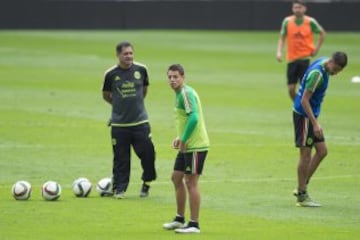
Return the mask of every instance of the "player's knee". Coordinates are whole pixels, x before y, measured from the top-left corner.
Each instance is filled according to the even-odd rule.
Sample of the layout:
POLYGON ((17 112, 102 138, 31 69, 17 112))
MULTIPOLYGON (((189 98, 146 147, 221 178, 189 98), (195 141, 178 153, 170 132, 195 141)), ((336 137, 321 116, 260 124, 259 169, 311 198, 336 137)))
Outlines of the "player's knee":
POLYGON ((196 179, 192 178, 186 178, 185 181, 186 186, 189 191, 191 191, 193 189, 197 188, 197 183, 196 179))
POLYGON ((181 176, 178 175, 180 174, 173 173, 171 177, 171 181, 172 181, 175 187, 179 187, 177 186, 183 185, 183 181, 181 176))
POLYGON ((321 159, 325 158, 328 154, 328 152, 327 148, 324 148, 318 151, 319 156, 320 154, 320 159, 321 159))

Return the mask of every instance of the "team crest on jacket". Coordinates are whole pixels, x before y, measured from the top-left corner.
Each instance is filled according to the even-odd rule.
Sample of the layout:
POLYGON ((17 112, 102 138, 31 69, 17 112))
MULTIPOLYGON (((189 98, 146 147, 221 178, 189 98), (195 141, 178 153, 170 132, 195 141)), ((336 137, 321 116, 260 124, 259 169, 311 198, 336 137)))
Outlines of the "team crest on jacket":
POLYGON ((134 78, 138 80, 141 78, 141 75, 139 71, 135 71, 134 74, 134 78))

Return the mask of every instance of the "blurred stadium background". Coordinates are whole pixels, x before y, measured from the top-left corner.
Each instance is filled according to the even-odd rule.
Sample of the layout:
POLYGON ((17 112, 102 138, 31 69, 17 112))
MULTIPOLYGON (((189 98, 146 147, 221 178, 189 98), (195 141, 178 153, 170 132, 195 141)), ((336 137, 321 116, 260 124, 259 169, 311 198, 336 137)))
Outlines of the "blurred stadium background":
MULTIPOLYGON (((278 30, 283 17, 290 13, 290 0, 257 0, 251 1, 247 0, 3 0, 0 9, 0 29, 214 29, 237 30, 278 30)), ((312 0, 306 1, 308 5, 308 14, 316 17, 326 30, 343 31, 360 31, 360 0, 312 0)))

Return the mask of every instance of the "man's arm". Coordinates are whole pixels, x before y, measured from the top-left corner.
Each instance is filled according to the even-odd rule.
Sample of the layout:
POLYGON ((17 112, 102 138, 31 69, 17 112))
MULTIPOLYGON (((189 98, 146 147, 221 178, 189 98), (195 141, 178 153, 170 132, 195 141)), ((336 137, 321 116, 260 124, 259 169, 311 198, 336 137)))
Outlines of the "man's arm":
POLYGON ((285 18, 282 22, 280 32, 280 36, 278 42, 276 57, 276 59, 280 62, 281 62, 283 57, 282 56, 283 50, 285 43, 287 32, 287 30, 288 18, 285 18))
POLYGON ((144 86, 143 89, 143 98, 145 98, 147 94, 148 90, 148 86, 144 86))
POLYGON ((112 105, 112 96, 111 92, 107 91, 103 91, 102 93, 103 99, 111 105, 112 105))
POLYGON ((317 54, 319 51, 325 39, 326 34, 325 30, 322 29, 319 34, 318 42, 317 43, 316 47, 314 51, 311 55, 312 57, 316 55, 317 55, 317 54))
POLYGON ((317 43, 315 49, 311 55, 313 58, 318 53, 325 39, 326 33, 326 32, 322 26, 314 19, 312 18, 311 22, 311 26, 312 30, 314 33, 318 33, 319 35, 317 43))
POLYGON ((305 88, 303 96, 301 100, 301 104, 306 114, 311 122, 313 126, 314 133, 316 137, 321 138, 323 135, 322 129, 313 112, 310 104, 310 100, 313 93, 310 91, 306 89, 305 88))
POLYGON ((279 39, 277 49, 276 58, 280 63, 282 60, 282 55, 283 49, 285 42, 285 37, 286 39, 285 35, 281 35, 279 39))
POLYGON ((193 132, 198 122, 198 113, 196 112, 191 112, 188 116, 188 117, 184 131, 184 132, 180 139, 180 151, 184 153, 185 151, 186 153, 186 142, 189 138, 193 132))

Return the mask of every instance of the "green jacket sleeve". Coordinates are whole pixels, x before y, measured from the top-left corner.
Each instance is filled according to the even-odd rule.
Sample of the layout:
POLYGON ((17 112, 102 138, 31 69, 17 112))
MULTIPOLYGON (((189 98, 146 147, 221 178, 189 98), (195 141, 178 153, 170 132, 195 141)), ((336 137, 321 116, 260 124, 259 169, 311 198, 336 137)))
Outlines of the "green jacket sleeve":
POLYGON ((183 142, 186 142, 189 138, 194 130, 198 122, 198 113, 196 112, 190 112, 190 113, 187 120, 184 132, 181 138, 182 143, 183 142))

